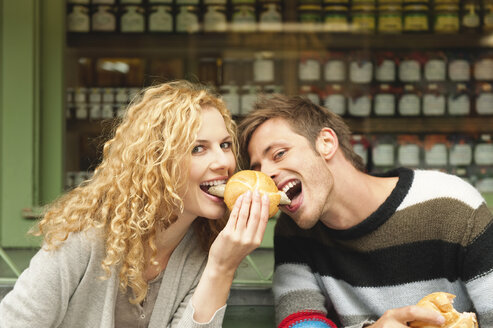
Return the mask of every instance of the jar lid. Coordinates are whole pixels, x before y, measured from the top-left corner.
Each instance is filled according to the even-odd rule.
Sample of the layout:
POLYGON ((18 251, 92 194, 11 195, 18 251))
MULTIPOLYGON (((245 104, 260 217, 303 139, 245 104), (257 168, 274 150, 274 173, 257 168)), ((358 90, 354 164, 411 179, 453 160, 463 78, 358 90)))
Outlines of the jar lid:
POLYGON ((399 4, 382 4, 379 6, 379 10, 388 11, 402 11, 402 6, 399 4))
POLYGON ((318 10, 322 10, 322 6, 320 5, 315 5, 309 4, 311 5, 302 5, 298 6, 298 9, 301 10, 305 11, 318 10))
POLYGON ((356 4, 358 5, 353 5, 351 9, 354 11, 371 11, 375 10, 375 5, 371 4, 356 4))
POLYGON ((437 4, 439 5, 435 5, 435 10, 438 11, 457 11, 459 10, 459 6, 455 4, 437 4))
POLYGON ((404 6, 404 10, 409 11, 428 11, 429 9, 428 5, 422 4, 414 4, 412 5, 406 5, 404 6))
POLYGON ((326 11, 348 11, 348 7, 343 5, 331 5, 329 6, 325 6, 324 9, 326 11))

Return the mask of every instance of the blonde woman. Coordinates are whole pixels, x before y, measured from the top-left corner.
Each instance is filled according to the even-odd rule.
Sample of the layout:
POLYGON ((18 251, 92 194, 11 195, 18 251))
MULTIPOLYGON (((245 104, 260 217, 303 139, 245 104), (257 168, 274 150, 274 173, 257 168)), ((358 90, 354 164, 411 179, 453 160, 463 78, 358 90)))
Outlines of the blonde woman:
POLYGON ((227 299, 235 271, 243 258, 260 244, 268 217, 268 199, 259 196, 258 192, 242 195, 229 215, 222 200, 207 193, 207 187, 228 179, 234 172, 236 165, 235 126, 223 102, 203 87, 182 80, 148 88, 129 107, 113 138, 105 144, 102 161, 92 179, 62 197, 51 205, 39 224, 39 234, 44 236, 43 248, 36 254, 11 291, 0 304, 0 327, 221 327, 227 299))

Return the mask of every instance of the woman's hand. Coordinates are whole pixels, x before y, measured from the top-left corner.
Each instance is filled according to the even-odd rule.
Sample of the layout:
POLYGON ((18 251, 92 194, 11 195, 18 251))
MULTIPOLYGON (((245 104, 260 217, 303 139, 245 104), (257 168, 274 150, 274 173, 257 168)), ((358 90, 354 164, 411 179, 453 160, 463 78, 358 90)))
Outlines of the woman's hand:
POLYGON ((425 308, 414 305, 411 305, 386 311, 383 316, 379 319, 372 325, 367 327, 376 328, 381 328, 408 327, 408 323, 414 321, 420 321, 428 323, 431 325, 441 326, 445 321, 444 317, 439 314, 435 311, 425 308))
POLYGON ((253 193, 249 191, 238 197, 234 207, 231 212, 230 217, 225 227, 218 236, 211 247, 209 254, 209 262, 220 272, 224 274, 233 274, 243 259, 250 253, 259 246, 262 241, 268 219, 269 205, 269 200, 267 196, 262 196, 256 189, 253 193))
POLYGON ((192 298, 192 303, 195 309, 194 320, 200 323, 209 322, 219 308, 224 306, 228 297, 235 271, 246 256, 259 246, 263 238, 269 215, 269 200, 267 196, 262 197, 256 189, 254 193, 248 192, 238 197, 225 228, 220 232, 210 249, 208 261, 198 285, 192 298))

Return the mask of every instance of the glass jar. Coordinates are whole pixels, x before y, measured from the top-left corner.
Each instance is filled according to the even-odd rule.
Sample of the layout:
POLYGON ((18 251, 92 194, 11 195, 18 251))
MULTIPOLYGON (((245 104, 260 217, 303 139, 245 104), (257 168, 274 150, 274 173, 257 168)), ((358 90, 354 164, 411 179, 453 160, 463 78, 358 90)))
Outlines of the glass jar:
POLYGON ((346 113, 346 97, 344 93, 341 85, 337 84, 333 84, 328 86, 327 84, 324 96, 324 106, 332 112, 343 117, 346 113))
POLYGON ((412 168, 416 168, 420 166, 421 158, 421 154, 422 144, 417 135, 398 135, 397 138, 397 161, 399 166, 403 166, 412 168))
POLYGON ((270 32, 281 31, 283 26, 282 13, 282 9, 281 4, 277 3, 268 3, 262 5, 260 12, 259 19, 259 30, 264 31, 270 32))
POLYGON ((402 33, 402 14, 403 16, 402 6, 399 4, 381 4, 378 9, 378 23, 377 28, 378 32, 383 33, 402 33))
POLYGON ((323 22, 324 26, 324 31, 333 32, 344 32, 348 31, 349 27, 349 18, 348 7, 344 5, 329 5, 324 7, 324 18, 323 22))
POLYGON ((346 77, 346 65, 343 53, 328 53, 326 61, 324 65, 324 77, 325 81, 330 82, 341 82, 345 81, 346 77))
POLYGON ((240 32, 252 32, 256 30, 256 26, 255 0, 234 0, 232 3, 232 10, 231 27, 233 31, 240 32))
POLYGON ((449 142, 445 135, 426 135, 424 141, 424 163, 427 167, 440 168, 445 168, 448 163, 448 152, 449 142))
POLYGON ((482 115, 493 115, 493 88, 491 84, 487 83, 482 83, 477 86, 476 109, 477 114, 482 115))
POLYGON ((94 11, 92 15, 92 30, 99 32, 112 32, 116 31, 116 7, 103 5, 99 5, 97 6, 93 6, 94 11))
POLYGON ((376 14, 375 5, 371 3, 360 3, 351 6, 351 31, 355 33, 374 33, 376 26, 376 14))
POLYGON ((449 59, 448 68, 448 76, 451 81, 460 82, 468 82, 471 78, 471 66, 469 61, 467 57, 463 56, 456 56, 449 59))
POLYGON ((173 32, 174 18, 172 12, 172 7, 169 5, 156 5, 154 6, 150 6, 150 12, 148 20, 148 28, 150 32, 173 32))
POLYGON ((299 5, 298 8, 298 22, 299 20, 301 30, 306 31, 316 31, 320 29, 322 21, 322 5, 299 5))
POLYGON ((396 76, 397 56, 392 52, 380 52, 375 55, 375 79, 380 82, 392 82, 396 80, 396 76))
POLYGON ((469 115, 471 111, 471 101, 469 92, 466 84, 457 84, 455 91, 451 92, 448 97, 447 102, 447 106, 449 115, 456 116, 462 116, 469 115))
POLYGON ((178 12, 176 16, 176 32, 183 33, 195 33, 199 32, 200 28, 199 19, 199 7, 195 5, 178 5, 178 12))
POLYGON ((447 4, 443 4, 435 5, 434 12, 435 12, 434 23, 434 31, 440 33, 458 33, 460 25, 459 18, 459 8, 458 4, 454 3, 449 3, 447 4))
POLYGON ((447 58, 443 52, 430 52, 427 57, 427 59, 424 65, 424 76, 426 80, 431 81, 446 81, 446 64, 447 58))
POLYGON ((69 8, 69 13, 67 16, 67 28, 68 32, 74 32, 85 33, 89 32, 90 28, 89 9, 88 7, 79 5, 75 5, 71 7, 71 11, 69 8))
POLYGON ((204 32, 224 32, 227 30, 227 26, 226 7, 225 5, 206 5, 206 12, 204 15, 204 32))
POLYGON ((480 5, 478 0, 466 0, 462 2, 461 13, 461 30, 464 32, 479 32, 481 23, 480 14, 480 5))
POLYGON ((425 32, 429 31, 429 6, 425 4, 404 4, 403 23, 403 32, 425 32))
POLYGON ((487 32, 492 31, 493 31, 493 3, 490 1, 484 1, 484 5, 483 24, 483 30, 487 32))
POLYGON ((128 33, 143 32, 145 31, 145 8, 138 6, 133 6, 130 5, 126 6, 122 6, 123 13, 120 18, 120 31, 124 33, 128 33))
POLYGON ((381 84, 379 88, 375 95, 374 102, 374 112, 376 116, 394 116, 396 111, 396 101, 397 93, 390 85, 386 84, 381 84))
POLYGON ((427 88, 423 95, 423 114, 426 116, 441 116, 445 115, 446 101, 445 91, 443 87, 436 84, 430 84, 427 88))
POLYGON ((421 97, 420 93, 415 86, 411 85, 405 85, 402 93, 398 101, 398 111, 401 116, 419 116, 421 112, 421 97))
POLYGON ((315 56, 307 54, 309 55, 301 55, 299 62, 298 69, 298 77, 300 81, 316 81, 320 80, 321 72, 321 67, 320 60, 315 56))

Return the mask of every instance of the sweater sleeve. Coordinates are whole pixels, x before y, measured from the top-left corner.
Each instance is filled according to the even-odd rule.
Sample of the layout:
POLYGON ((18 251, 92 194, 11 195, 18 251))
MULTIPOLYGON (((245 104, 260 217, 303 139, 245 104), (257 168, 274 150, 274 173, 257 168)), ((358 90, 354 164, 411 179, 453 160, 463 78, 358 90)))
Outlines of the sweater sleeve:
POLYGON ((328 312, 326 306, 327 300, 315 273, 311 270, 309 249, 305 239, 301 238, 297 232, 297 228, 290 218, 281 216, 276 225, 274 242, 275 250, 275 268, 273 282, 273 288, 276 316, 276 325, 281 328, 288 327, 298 328, 305 327, 335 327, 332 322, 326 318, 328 312))
POLYGON ((196 322, 193 318, 195 310, 191 301, 195 288, 190 291, 182 302, 177 310, 174 315, 170 327, 173 328, 221 328, 226 309, 226 305, 218 309, 214 314, 210 321, 206 323, 200 323, 196 322))
POLYGON ((470 221, 471 231, 467 243, 463 264, 462 276, 461 279, 465 282, 467 290, 478 316, 479 323, 480 327, 493 327, 493 298, 490 296, 493 295, 493 251, 493 215, 484 203, 479 208, 474 211, 470 221))
POLYGON ((55 327, 60 325, 64 318, 70 298, 77 287, 88 261, 87 252, 81 252, 80 236, 71 235, 56 251, 47 251, 42 249, 31 259, 29 267, 19 277, 12 291, 7 294, 0 304, 0 327, 4 328, 15 327, 55 327))

